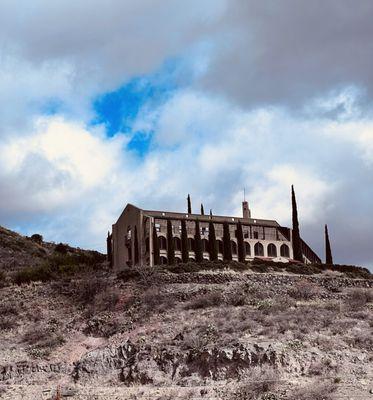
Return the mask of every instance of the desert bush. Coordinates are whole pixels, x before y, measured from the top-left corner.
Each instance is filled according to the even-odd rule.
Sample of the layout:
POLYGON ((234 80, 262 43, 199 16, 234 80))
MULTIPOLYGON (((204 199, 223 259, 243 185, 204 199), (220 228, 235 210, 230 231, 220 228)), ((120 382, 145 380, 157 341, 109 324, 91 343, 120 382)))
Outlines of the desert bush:
POLYGON ((185 335, 182 345, 182 349, 189 349, 197 351, 203 350, 206 346, 215 344, 219 338, 219 333, 215 325, 211 324, 207 324, 209 325, 204 325, 194 330, 187 335, 185 335))
POLYGON ((320 384, 314 383, 302 388, 297 389, 292 392, 288 398, 290 400, 332 400, 335 398, 334 394, 336 390, 336 385, 333 383, 326 383, 320 384))
POLYGON ((31 236, 31 240, 39 244, 41 244, 43 241, 43 236, 39 234, 34 234, 31 236))
POLYGON ((276 400, 277 398, 274 393, 270 393, 275 391, 277 386, 278 386, 279 378, 277 373, 274 369, 261 367, 254 368, 243 378, 239 388, 231 397, 232 400, 256 400, 261 399, 276 400))
POLYGON ((50 280, 52 277, 52 272, 49 266, 45 264, 33 267, 27 267, 23 269, 16 272, 13 277, 13 281, 18 285, 25 283, 29 283, 33 281, 40 281, 44 282, 50 280))
POLYGON ((214 291, 201 295, 200 295, 194 299, 189 302, 186 306, 187 309, 199 309, 218 306, 224 303, 224 299, 222 295, 218 292, 214 291))
POLYGON ((15 317, 14 316, 6 315, 0 315, 0 331, 3 331, 10 330, 16 327, 17 325, 17 321, 15 317))
POLYGON ((5 302, 0 304, 0 315, 5 316, 13 315, 17 315, 19 312, 21 308, 19 304, 19 303, 7 301, 5 302))
POLYGON ((101 278, 97 277, 93 275, 88 275, 83 281, 77 282, 78 296, 78 301, 86 305, 93 302, 95 298, 99 293, 104 291, 107 287, 107 282, 101 278))
POLYGON ((38 357, 44 357, 49 355, 53 349, 63 344, 65 340, 59 332, 55 332, 46 326, 37 324, 31 326, 25 333, 23 337, 24 342, 29 345, 28 352, 31 356, 38 357))
POLYGON ((120 297, 120 293, 119 289, 115 288, 106 288, 106 290, 104 290, 95 295, 95 296, 94 302, 95 308, 101 311, 110 311, 115 310, 116 306, 118 303, 120 297))
POLYGON ((67 254, 68 250, 68 245, 62 243, 58 243, 55 247, 54 250, 55 252, 63 254, 67 254))
POLYGON ((6 276, 5 272, 0 270, 0 288, 4 286, 6 283, 6 276))
POLYGON ((319 289, 316 285, 311 282, 306 280, 301 280, 303 281, 296 282, 294 286, 289 290, 289 295, 297 300, 303 300, 307 301, 311 300, 316 297, 319 293, 319 289))
POLYGON ((346 301, 348 308, 352 310, 357 310, 361 309, 365 307, 367 303, 373 301, 373 291, 372 289, 368 289, 354 288, 349 294, 346 301))

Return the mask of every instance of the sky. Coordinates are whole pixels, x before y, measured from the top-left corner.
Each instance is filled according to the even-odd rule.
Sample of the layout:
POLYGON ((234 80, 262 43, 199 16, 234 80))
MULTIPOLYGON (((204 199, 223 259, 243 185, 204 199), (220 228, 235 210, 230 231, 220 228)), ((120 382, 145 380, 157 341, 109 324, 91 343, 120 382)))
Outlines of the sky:
POLYGON ((244 188, 254 217, 275 219, 282 225, 291 226, 290 185, 294 184, 297 197, 301 236, 324 259, 324 226, 327 222, 335 262, 373 267, 373 101, 373 3, 369 0, 281 0, 187 0, 73 0, 1 0, 0 5, 0 224, 27 235, 40 232, 45 239, 104 251, 106 234, 128 202, 145 209, 186 210, 186 195, 191 194, 193 208, 197 213, 201 203, 216 214, 240 216, 244 188))

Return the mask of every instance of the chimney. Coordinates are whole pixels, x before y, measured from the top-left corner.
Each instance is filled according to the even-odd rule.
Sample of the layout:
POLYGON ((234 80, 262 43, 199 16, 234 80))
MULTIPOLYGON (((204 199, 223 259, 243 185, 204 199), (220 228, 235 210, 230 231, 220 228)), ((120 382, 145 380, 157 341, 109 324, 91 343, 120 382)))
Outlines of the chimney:
POLYGON ((249 205, 247 201, 243 201, 242 203, 242 207, 243 217, 245 219, 247 219, 251 218, 251 212, 249 208, 249 205))

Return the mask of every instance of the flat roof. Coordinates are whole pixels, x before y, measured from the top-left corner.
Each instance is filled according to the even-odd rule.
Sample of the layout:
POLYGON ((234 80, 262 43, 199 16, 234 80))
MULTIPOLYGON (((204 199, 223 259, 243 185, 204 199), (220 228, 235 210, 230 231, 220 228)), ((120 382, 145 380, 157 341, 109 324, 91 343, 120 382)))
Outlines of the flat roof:
POLYGON ((142 210, 145 215, 162 219, 188 219, 195 220, 197 219, 202 222, 208 222, 212 220, 214 222, 226 222, 235 223, 239 221, 243 224, 252 225, 258 225, 276 227, 281 227, 275 220, 271 220, 252 218, 246 218, 230 216, 209 215, 193 214, 174 212, 163 211, 149 210, 142 210))

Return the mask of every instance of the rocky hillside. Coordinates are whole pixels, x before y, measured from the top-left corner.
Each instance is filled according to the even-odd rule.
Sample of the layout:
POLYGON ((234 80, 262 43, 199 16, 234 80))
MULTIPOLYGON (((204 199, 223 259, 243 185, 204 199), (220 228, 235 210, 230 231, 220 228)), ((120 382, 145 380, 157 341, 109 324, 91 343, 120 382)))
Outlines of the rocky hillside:
POLYGON ((43 263, 27 270, 20 269, 18 274, 22 279, 6 279, 0 292, 0 398, 5 399, 226 399, 296 400, 373 399, 373 281, 366 271, 357 270, 355 279, 349 267, 343 272, 313 268, 310 275, 304 266, 282 268, 268 265, 206 264, 198 267, 194 264, 179 265, 173 268, 135 269, 125 271, 118 275, 107 269, 105 263, 86 263, 72 251, 56 255, 53 249, 47 250, 43 263))
POLYGON ((82 262, 99 263, 105 260, 105 256, 95 251, 81 249, 72 247, 66 244, 61 243, 57 244, 43 241, 42 236, 37 234, 30 237, 23 236, 17 233, 0 226, 0 272, 7 273, 13 273, 27 267, 37 267, 53 264, 57 257, 66 257, 62 262, 66 262, 68 257, 75 257, 76 261, 80 257, 82 262))
POLYGON ((1 289, 0 316, 0 390, 4 399, 53 399, 66 397, 80 399, 173 399, 177 398, 242 399, 306 399, 371 398, 373 371, 373 281, 368 279, 353 279, 333 273, 305 276, 283 273, 236 272, 231 270, 179 273, 147 270, 131 277, 118 277, 108 272, 86 272, 78 276, 44 282, 5 286, 1 289))

